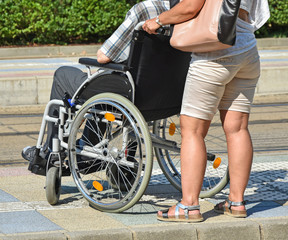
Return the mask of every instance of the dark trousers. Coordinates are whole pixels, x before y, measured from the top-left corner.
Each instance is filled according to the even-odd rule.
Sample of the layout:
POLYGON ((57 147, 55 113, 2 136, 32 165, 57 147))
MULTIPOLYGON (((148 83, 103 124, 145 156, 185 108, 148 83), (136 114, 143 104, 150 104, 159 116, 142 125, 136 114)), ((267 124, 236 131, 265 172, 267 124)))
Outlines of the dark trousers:
MULTIPOLYGON (((50 98, 50 100, 57 99, 61 100, 64 96, 66 92, 72 97, 77 90, 80 86, 87 78, 87 74, 77 68, 73 67, 63 66, 65 67, 61 67, 55 71, 53 81, 50 98)), ((58 135, 58 126, 51 122, 48 122, 47 131, 47 137, 46 142, 44 146, 44 152, 48 146, 52 150, 52 139, 58 135)), ((59 106, 53 105, 50 109, 49 116, 54 117, 59 117, 59 106)))

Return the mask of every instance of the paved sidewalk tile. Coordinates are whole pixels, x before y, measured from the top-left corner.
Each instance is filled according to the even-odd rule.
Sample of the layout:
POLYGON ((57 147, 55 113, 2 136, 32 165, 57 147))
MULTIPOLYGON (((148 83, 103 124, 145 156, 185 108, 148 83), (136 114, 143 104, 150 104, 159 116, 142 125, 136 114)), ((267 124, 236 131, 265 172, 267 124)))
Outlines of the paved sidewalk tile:
POLYGON ((283 217, 288 216, 288 206, 282 206, 274 202, 260 202, 251 207, 250 206, 247 210, 248 218, 264 218, 279 217, 283 217))
POLYGON ((15 202, 19 201, 19 200, 11 195, 0 189, 0 203, 5 202, 15 202))
POLYGON ((15 212, 4 212, 0 213, 0 233, 9 234, 22 233, 31 232, 50 231, 63 230, 59 226, 55 224, 36 211, 19 211, 15 212))
POLYGON ((1 209, 0 216, 0 233, 7 234, 21 233, 30 232, 49 231, 62 230, 59 226, 55 224, 35 210, 21 211, 8 211, 13 209, 13 205, 21 205, 21 203, 18 199, 11 195, 0 189, 0 202, 6 205, 10 209, 1 209))

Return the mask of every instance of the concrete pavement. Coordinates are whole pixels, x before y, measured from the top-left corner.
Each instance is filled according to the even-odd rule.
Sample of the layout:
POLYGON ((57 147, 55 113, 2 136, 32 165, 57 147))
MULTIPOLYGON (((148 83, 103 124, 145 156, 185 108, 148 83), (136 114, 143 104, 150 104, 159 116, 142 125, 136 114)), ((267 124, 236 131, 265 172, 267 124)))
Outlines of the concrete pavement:
POLYGON ((273 239, 287 239, 288 233, 288 135, 287 127, 288 121, 287 104, 274 104, 278 102, 287 102, 288 93, 286 80, 288 65, 288 45, 285 40, 281 48, 265 42, 260 52, 262 69, 267 70, 262 81, 264 85, 258 87, 256 99, 259 103, 268 102, 273 104, 253 107, 251 118, 252 137, 255 148, 255 156, 250 180, 245 195, 248 213, 248 219, 237 219, 214 213, 212 209, 214 204, 226 198, 229 192, 227 188, 212 198, 202 199, 200 203, 202 213, 205 219, 203 223, 192 224, 164 223, 156 220, 156 213, 158 209, 169 207, 181 199, 180 193, 171 186, 160 171, 154 168, 151 181, 146 192, 140 201, 132 208, 121 214, 115 214, 100 212, 90 207, 78 191, 71 177, 63 177, 60 202, 57 206, 51 206, 47 203, 44 189, 45 183, 45 177, 34 175, 27 170, 27 163, 21 159, 20 152, 24 145, 35 145, 40 124, 44 104, 47 100, 54 70, 59 66, 68 64, 80 67, 77 63, 78 56, 94 56, 86 52, 95 52, 98 46, 89 46, 89 51, 84 50, 81 46, 77 51, 70 48, 51 48, 45 49, 51 53, 49 56, 37 49, 31 50, 34 57, 27 59, 27 49, 5 50, 5 56, 1 48, 0 73, 1 109, 0 118, 0 239, 126 239, 193 239, 198 240, 227 239, 231 240, 252 239, 262 240, 273 239), (13 51, 17 52, 24 59, 13 58, 13 51), (14 115, 17 114, 34 114, 39 115, 14 115))
POLYGON ((141 200, 132 208, 120 214, 105 213, 91 208, 78 191, 71 177, 63 177, 60 201, 58 205, 52 206, 47 203, 44 187, 45 183, 45 177, 34 175, 27 170, 27 163, 21 157, 20 153, 23 146, 35 144, 41 121, 41 115, 0 115, 0 239, 124 239, 184 239, 206 240, 217 239, 233 239, 237 240, 246 239, 266 239, 287 239, 288 229, 288 132, 282 130, 287 129, 288 119, 288 104, 272 104, 268 105, 257 105, 252 108, 250 128, 255 149, 255 156, 250 180, 245 195, 247 202, 248 218, 244 219, 237 219, 214 213, 213 208, 214 204, 226 198, 229 192, 227 187, 212 198, 202 199, 200 203, 205 222, 194 224, 164 223, 156 220, 156 214, 157 210, 171 206, 181 199, 180 193, 174 189, 155 165, 148 188, 141 200))
POLYGON ((228 195, 226 189, 217 197, 200 200, 201 211, 205 219, 205 222, 194 224, 164 223, 156 220, 156 213, 158 209, 165 208, 172 205, 181 198, 180 194, 167 183, 156 183, 156 188, 150 185, 142 199, 135 206, 123 213, 115 214, 100 212, 90 207, 77 190, 71 177, 62 178, 61 200, 59 205, 51 206, 47 203, 44 190, 45 182, 45 177, 37 176, 28 172, 26 167, 0 168, 0 239, 107 239, 184 239, 220 239, 238 239, 273 239, 278 240, 287 239, 288 229, 288 206, 287 202, 288 196, 288 161, 287 156, 275 156, 271 155, 269 159, 273 159, 273 164, 254 163, 251 178, 247 190, 246 199, 252 199, 247 203, 248 219, 237 219, 222 215, 215 214, 212 209, 214 204, 228 195))

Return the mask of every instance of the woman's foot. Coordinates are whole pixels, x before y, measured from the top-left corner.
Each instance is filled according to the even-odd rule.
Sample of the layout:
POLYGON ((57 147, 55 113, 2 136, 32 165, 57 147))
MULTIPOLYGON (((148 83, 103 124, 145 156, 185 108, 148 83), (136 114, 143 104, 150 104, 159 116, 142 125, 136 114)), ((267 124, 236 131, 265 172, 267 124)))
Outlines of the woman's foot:
POLYGON ((180 222, 200 222, 204 220, 200 212, 200 205, 186 206, 179 202, 179 203, 173 206, 168 209, 160 211, 158 211, 157 215, 157 219, 161 221, 180 222))
POLYGON ((111 62, 111 59, 109 58, 99 49, 97 52, 97 61, 102 64, 103 64, 111 62))
POLYGON ((245 206, 245 201, 239 202, 233 202, 228 199, 226 201, 218 203, 214 208, 214 211, 221 214, 225 214, 234 217, 239 218, 243 218, 247 217, 247 212, 245 206))

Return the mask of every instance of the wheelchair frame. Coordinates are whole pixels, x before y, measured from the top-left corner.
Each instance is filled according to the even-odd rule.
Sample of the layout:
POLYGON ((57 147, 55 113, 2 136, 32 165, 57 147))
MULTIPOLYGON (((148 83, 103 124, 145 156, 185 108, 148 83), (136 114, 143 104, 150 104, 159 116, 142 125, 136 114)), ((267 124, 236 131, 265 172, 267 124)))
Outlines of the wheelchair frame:
MULTIPOLYGON (((30 163, 29 168, 33 173, 46 175, 46 193, 47 201, 53 205, 58 203, 60 195, 61 177, 67 168, 71 172, 78 189, 90 204, 101 211, 114 212, 121 212, 133 206, 143 195, 150 179, 153 162, 153 156, 152 149, 154 148, 158 162, 164 174, 174 187, 181 191, 180 174, 171 156, 175 154, 180 155, 180 146, 178 140, 170 140, 164 132, 169 130, 168 118, 147 123, 141 113, 134 104, 135 98, 135 84, 129 66, 120 64, 99 64, 96 59, 80 58, 79 63, 86 65, 88 76, 71 99, 55 100, 49 101, 45 108, 36 147, 37 151, 34 160, 30 163), (132 97, 131 101, 119 95, 112 93, 103 93, 89 99, 82 105, 77 102, 77 97, 85 85, 95 79, 107 70, 123 74, 131 86, 132 90, 132 97), (85 146, 81 150, 77 144, 78 130, 82 135, 85 130, 81 123, 86 120, 86 126, 90 124, 90 120, 97 118, 101 120, 94 120, 95 125, 106 122, 106 132, 111 131, 108 137, 94 145, 85 146), (53 146, 47 163, 41 163, 39 156, 43 141, 47 122, 52 122, 58 125, 58 138, 53 138, 53 146), (83 174, 79 166, 79 153, 88 158, 94 158, 102 166, 93 173, 83 174), (122 142, 119 148, 113 147, 108 150, 107 144, 114 139, 117 134, 122 135, 122 142), (49 116, 49 110, 53 104, 59 106, 59 118, 49 116), (62 160, 60 154, 61 150, 67 150, 69 158, 68 164, 62 160), (84 180, 88 174, 98 176, 91 180, 84 180), (91 72, 91 67, 99 67, 95 74, 91 72), (112 120, 107 119, 104 114, 112 114, 112 120), (148 125, 153 125, 153 133, 150 132, 148 125), (131 141, 136 143, 129 150, 129 145, 131 141), (102 178, 109 179, 99 183, 102 178), (106 185, 110 186, 104 194, 106 185), (133 152, 131 156, 125 152, 133 152), (134 156, 141 156, 139 160, 134 156), (69 138, 67 143, 64 138, 69 138), (139 152, 133 156, 135 151, 139 152), (101 176, 106 174, 106 178, 101 176)), ((229 181, 228 167, 219 178, 212 183, 201 192, 200 197, 210 197, 222 190, 229 181)), ((216 155, 208 153, 208 161, 213 162, 216 155)), ((136 26, 135 31, 141 31, 142 22, 136 26)))

